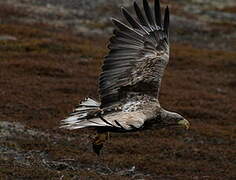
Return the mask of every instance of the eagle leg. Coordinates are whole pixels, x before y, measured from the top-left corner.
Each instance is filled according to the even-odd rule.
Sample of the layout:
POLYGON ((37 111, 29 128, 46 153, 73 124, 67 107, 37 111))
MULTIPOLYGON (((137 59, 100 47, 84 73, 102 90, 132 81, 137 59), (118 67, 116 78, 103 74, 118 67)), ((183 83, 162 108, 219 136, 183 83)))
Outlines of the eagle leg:
POLYGON ((97 131, 97 133, 92 141, 93 152, 95 152, 99 157, 100 153, 100 152, 105 142, 108 140, 109 136, 108 132, 107 131, 103 132, 105 131, 97 131))

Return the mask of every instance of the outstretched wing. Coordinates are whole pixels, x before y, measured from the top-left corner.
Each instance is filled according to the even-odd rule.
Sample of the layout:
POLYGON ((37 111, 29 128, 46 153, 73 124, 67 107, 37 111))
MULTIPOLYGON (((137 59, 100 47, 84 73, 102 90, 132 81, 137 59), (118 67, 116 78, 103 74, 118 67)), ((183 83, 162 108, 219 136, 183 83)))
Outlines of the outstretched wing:
POLYGON ((114 36, 110 39, 110 43, 108 47, 110 50, 109 54, 105 57, 99 84, 100 88, 101 104, 101 108, 106 107, 118 102, 123 98, 125 98, 129 92, 138 92, 159 98, 158 97, 161 81, 165 69, 169 59, 168 31, 169 21, 169 11, 167 6, 165 10, 164 23, 162 23, 160 4, 159 0, 155 0, 154 10, 155 9, 154 17, 150 9, 147 0, 143 0, 143 7, 145 12, 145 16, 135 1, 134 6, 137 18, 133 18, 125 8, 121 9, 123 14, 130 26, 128 26, 116 19, 111 19, 117 28, 114 32, 114 36))

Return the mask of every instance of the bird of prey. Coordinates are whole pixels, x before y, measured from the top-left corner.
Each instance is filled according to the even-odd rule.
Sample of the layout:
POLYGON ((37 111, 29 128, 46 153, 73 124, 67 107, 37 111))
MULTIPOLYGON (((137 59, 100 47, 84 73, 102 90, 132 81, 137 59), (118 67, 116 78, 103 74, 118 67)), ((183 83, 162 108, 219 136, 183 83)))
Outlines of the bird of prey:
POLYGON ((88 127, 95 127, 97 130, 97 134, 93 141, 93 149, 95 153, 99 154, 104 142, 106 141, 108 132, 125 132, 142 130, 153 126, 157 127, 182 126, 188 129, 191 124, 179 114, 165 110, 160 104, 158 100, 162 77, 169 60, 169 12, 168 5, 165 9, 164 18, 162 18, 160 4, 160 0, 155 0, 154 5, 154 13, 152 12, 147 0, 143 0, 143 12, 138 4, 134 1, 134 9, 137 17, 133 17, 123 6, 121 10, 127 22, 126 24, 118 20, 113 18, 112 21, 116 27, 110 40, 108 47, 110 50, 104 61, 99 81, 99 90, 101 103, 89 98, 87 98, 79 104, 75 110, 71 113, 69 117, 63 120, 62 127, 70 130, 88 127))

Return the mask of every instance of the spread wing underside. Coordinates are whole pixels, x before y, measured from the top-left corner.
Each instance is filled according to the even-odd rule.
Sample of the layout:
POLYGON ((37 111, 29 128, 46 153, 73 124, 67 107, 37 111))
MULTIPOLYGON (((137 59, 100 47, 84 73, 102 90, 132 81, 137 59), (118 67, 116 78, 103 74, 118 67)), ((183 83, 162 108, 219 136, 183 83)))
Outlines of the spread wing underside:
POLYGON ((121 98, 125 98, 128 92, 138 92, 152 96, 158 97, 160 87, 161 79, 164 73, 164 71, 169 59, 168 31, 169 21, 169 13, 168 6, 165 10, 164 23, 162 23, 160 4, 159 0, 155 0, 154 10, 155 9, 154 16, 149 7, 147 0, 143 0, 143 5, 145 16, 138 5, 134 1, 134 7, 137 18, 133 18, 125 8, 121 9, 123 14, 130 26, 126 25, 117 19, 111 19, 117 28, 114 30, 114 34, 110 41, 108 47, 110 50, 109 54, 105 57, 99 84, 100 88, 101 102, 101 108, 106 107, 118 102, 121 98))

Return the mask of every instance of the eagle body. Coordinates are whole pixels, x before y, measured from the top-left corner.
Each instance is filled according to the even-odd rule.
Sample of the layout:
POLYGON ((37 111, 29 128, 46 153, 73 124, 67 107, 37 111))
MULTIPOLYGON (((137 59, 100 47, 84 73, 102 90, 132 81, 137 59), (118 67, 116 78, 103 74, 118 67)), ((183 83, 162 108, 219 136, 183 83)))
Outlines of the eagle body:
POLYGON ((100 103, 88 97, 81 102, 68 118, 64 119, 62 127, 70 130, 88 127, 94 127, 98 130, 98 135, 93 142, 94 151, 99 154, 101 148, 106 139, 105 133, 109 131, 124 132, 143 129, 148 125, 153 124, 164 127, 178 125, 189 127, 189 122, 180 115, 176 113, 168 111, 162 108, 158 100, 162 78, 167 65, 169 61, 169 11, 168 7, 166 7, 163 20, 159 0, 155 0, 153 13, 149 5, 147 0, 143 0, 143 11, 135 1, 134 8, 136 17, 133 17, 123 6, 121 10, 129 26, 119 20, 113 18, 112 21, 116 27, 111 38, 108 47, 110 51, 107 56, 105 56, 101 74, 99 80, 99 85, 100 103))

